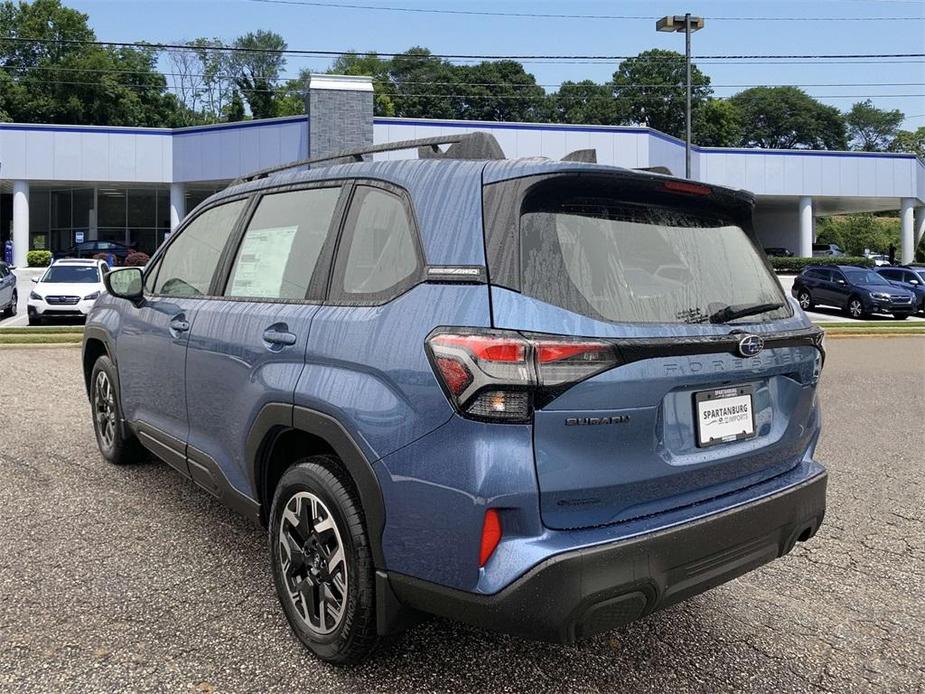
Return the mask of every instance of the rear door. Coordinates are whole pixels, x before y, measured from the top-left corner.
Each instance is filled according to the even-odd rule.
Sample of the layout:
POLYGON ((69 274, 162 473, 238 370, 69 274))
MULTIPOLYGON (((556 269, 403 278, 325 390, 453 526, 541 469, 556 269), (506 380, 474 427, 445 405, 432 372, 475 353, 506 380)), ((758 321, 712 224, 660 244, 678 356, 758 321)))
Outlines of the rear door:
POLYGON ((588 176, 551 178, 486 187, 487 231, 494 326, 523 332, 610 339, 616 346, 619 365, 559 391, 536 394, 534 418, 534 446, 544 524, 554 528, 590 527, 641 517, 710 499, 781 473, 798 463, 810 444, 811 380, 816 352, 747 231, 750 208, 740 200, 717 199, 707 187, 682 183, 677 193, 665 188, 661 178, 640 185, 624 178, 588 176), (743 318, 725 318, 723 308, 767 307, 743 318), (739 345, 749 334, 764 335, 765 350, 739 345))
POLYGON ((256 491, 250 489, 249 462, 245 457, 247 436, 261 409, 269 403, 289 403, 302 370, 313 318, 318 310, 323 294, 343 197, 344 185, 325 182, 283 191, 269 191, 253 201, 248 220, 232 243, 214 294, 218 296, 201 309, 191 332, 187 364, 186 395, 190 413, 189 464, 192 478, 214 493, 221 491, 216 475, 222 475, 240 492, 253 497, 256 491))

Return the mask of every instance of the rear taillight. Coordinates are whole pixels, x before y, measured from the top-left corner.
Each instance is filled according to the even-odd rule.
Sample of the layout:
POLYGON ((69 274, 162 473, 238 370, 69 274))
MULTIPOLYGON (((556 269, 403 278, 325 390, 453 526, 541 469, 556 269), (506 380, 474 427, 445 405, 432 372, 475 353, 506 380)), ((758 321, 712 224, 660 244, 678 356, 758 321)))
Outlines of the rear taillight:
POLYGON ((618 364, 617 352, 613 345, 604 341, 534 334, 521 334, 513 331, 448 328, 435 331, 427 340, 427 348, 435 372, 456 409, 465 416, 482 420, 518 423, 530 421, 534 406, 542 406, 571 386, 618 364))

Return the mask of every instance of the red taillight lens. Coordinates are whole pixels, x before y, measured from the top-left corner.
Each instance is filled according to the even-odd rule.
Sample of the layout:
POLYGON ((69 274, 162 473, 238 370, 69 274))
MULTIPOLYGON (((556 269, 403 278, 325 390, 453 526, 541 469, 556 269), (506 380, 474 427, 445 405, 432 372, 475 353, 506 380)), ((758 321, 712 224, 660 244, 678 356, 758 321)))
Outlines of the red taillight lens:
POLYGON ((495 509, 488 509, 485 514, 481 538, 479 561, 479 566, 484 567, 496 549, 502 537, 502 530, 499 512, 495 509))
POLYGON ((546 403, 571 385, 610 368, 618 363, 617 353, 612 344, 604 341, 531 334, 524 335, 511 331, 460 328, 439 330, 428 339, 427 345, 435 371, 441 380, 450 398, 461 414, 481 420, 512 422, 530 422, 535 399, 546 403))

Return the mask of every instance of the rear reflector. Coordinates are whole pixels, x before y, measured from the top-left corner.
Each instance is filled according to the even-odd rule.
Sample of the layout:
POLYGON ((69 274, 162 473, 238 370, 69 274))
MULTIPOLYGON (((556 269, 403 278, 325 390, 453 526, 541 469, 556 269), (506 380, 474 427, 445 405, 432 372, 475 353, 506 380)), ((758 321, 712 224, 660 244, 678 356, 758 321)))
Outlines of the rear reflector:
POLYGON ((499 512, 495 509, 488 509, 485 514, 482 532, 480 549, 479 566, 484 567, 497 547, 502 537, 502 531, 499 512))

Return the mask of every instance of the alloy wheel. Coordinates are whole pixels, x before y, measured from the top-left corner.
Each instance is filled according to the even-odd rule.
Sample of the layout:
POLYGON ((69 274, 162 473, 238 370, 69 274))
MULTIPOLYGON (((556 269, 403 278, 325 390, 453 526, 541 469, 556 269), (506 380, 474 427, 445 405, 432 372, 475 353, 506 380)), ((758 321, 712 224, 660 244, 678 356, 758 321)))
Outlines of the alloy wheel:
POLYGON ((107 449, 111 449, 114 443, 116 427, 116 410, 114 398, 114 392, 111 381, 105 371, 99 371, 96 377, 94 389, 94 411, 96 428, 103 446, 107 449))
POLYGON ((861 302, 857 299, 852 299, 849 303, 849 312, 852 318, 861 318, 863 312, 863 308, 861 302))
POLYGON ((17 315, 18 307, 18 293, 14 291, 12 297, 12 302, 10 308, 10 317, 17 315))
POLYGON ((287 502, 280 521, 279 538, 279 561, 289 597, 300 619, 309 630, 319 635, 329 634, 339 627, 346 611, 348 592, 348 567, 341 535, 331 511, 319 497, 309 492, 297 492, 287 502))
POLYGON ((800 306, 803 310, 808 310, 811 306, 811 298, 808 292, 804 291, 799 294, 798 298, 798 302, 800 306))

